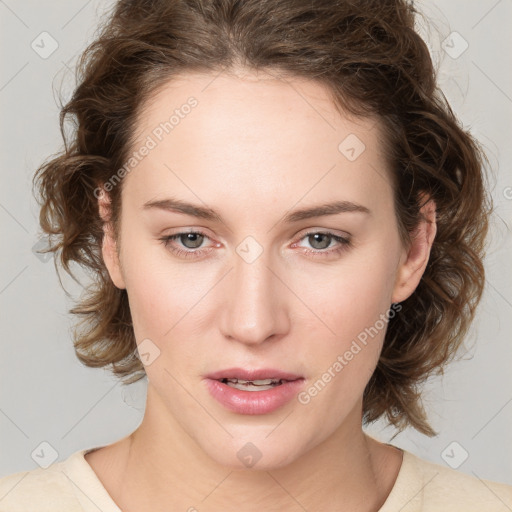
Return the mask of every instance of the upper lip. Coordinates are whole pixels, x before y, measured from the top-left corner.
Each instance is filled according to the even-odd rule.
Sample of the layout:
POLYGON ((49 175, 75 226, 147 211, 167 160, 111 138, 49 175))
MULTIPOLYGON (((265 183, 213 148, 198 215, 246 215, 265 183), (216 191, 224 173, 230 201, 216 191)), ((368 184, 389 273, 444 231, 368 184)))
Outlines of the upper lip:
POLYGON ((221 370, 208 374, 206 377, 213 380, 228 379, 238 379, 250 381, 258 380, 271 379, 292 381, 303 378, 302 376, 279 370, 270 368, 253 369, 241 368, 229 368, 227 369, 221 370))

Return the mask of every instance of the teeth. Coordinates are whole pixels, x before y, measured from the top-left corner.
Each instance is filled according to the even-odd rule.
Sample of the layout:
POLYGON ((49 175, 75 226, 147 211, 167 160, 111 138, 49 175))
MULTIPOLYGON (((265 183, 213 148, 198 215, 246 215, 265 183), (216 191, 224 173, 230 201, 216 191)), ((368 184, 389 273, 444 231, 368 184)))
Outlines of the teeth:
POLYGON ((227 379, 228 382, 246 384, 251 383, 255 385, 262 385, 260 386, 266 385, 275 384, 280 382, 280 380, 271 379, 257 380, 250 381, 241 379, 227 379))
POLYGON ((261 391, 270 389, 274 388, 278 384, 262 385, 254 385, 250 383, 247 384, 235 383, 228 381, 227 384, 230 387, 241 390, 246 391, 261 391))
POLYGON ((274 387, 283 383, 284 381, 280 379, 267 379, 250 381, 241 379, 235 379, 221 379, 221 383, 222 382, 228 385, 233 388, 246 391, 261 391, 274 388, 274 387))

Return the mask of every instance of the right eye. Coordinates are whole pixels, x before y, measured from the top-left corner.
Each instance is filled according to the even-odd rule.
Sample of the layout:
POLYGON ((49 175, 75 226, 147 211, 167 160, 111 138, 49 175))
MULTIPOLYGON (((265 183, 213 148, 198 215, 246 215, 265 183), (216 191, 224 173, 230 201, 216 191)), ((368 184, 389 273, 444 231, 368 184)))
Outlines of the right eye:
POLYGON ((208 238, 205 233, 197 231, 190 231, 188 232, 182 232, 160 238, 164 246, 174 254, 188 258, 201 257, 205 252, 210 252, 211 248, 209 249, 194 250, 201 246, 205 238, 208 238), (177 241, 188 250, 184 250, 175 246, 176 241, 177 241))

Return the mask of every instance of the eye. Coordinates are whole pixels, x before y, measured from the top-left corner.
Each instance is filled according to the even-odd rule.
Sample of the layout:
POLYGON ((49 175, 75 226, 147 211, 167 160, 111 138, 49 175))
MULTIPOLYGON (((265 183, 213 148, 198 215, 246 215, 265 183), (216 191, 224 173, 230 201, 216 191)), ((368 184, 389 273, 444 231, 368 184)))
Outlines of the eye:
POLYGON ((314 250, 309 250, 305 251, 306 254, 310 254, 316 257, 330 256, 334 254, 338 254, 348 249, 351 245, 351 239, 329 232, 317 231, 312 231, 305 234, 301 239, 302 240, 306 239, 308 243, 312 246, 314 250), (330 244, 334 241, 334 245, 330 244))
POLYGON ((190 258, 201 257, 204 253, 212 251, 210 249, 194 250, 201 246, 205 238, 209 238, 205 233, 197 231, 191 231, 189 232, 182 232, 160 238, 165 247, 170 250, 174 254, 190 258), (184 250, 175 246, 175 241, 177 241, 188 250, 184 250))

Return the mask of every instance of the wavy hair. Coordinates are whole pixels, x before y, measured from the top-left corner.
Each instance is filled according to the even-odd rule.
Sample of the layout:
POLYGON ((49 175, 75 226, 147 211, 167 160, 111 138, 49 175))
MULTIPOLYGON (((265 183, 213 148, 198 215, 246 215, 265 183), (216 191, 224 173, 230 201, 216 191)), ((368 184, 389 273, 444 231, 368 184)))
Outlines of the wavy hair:
MULTIPOLYGON (((55 261, 73 276, 72 262, 87 270, 92 281, 70 312, 78 317, 73 342, 78 359, 89 367, 109 367, 126 385, 146 375, 138 356, 126 291, 114 287, 102 258, 103 223, 98 213, 98 191, 127 160, 137 125, 137 118, 149 98, 172 78, 187 72, 227 72, 239 68, 277 72, 313 80, 326 86, 337 109, 359 116, 375 116, 381 120, 386 139, 385 148, 392 172, 395 210, 401 239, 407 245, 420 219, 421 193, 426 192, 436 203, 437 232, 424 275, 413 294, 401 304, 402 312, 389 321, 381 356, 363 395, 363 420, 366 425, 383 416, 400 431, 410 425, 427 436, 437 435, 428 423, 419 387, 431 374, 440 373, 457 352, 473 318, 484 288, 483 260, 491 202, 485 186, 485 154, 476 140, 460 125, 436 82, 436 73, 427 46, 415 29, 416 10, 412 3, 404 0, 150 0, 118 0, 77 62, 76 88, 60 112, 60 128, 65 147, 39 166, 33 180, 40 206, 40 225, 51 241, 49 250, 56 253, 55 261), (71 133, 65 134, 67 120, 72 122, 71 133)), ((110 192, 113 225, 118 226, 122 185, 110 192)))

